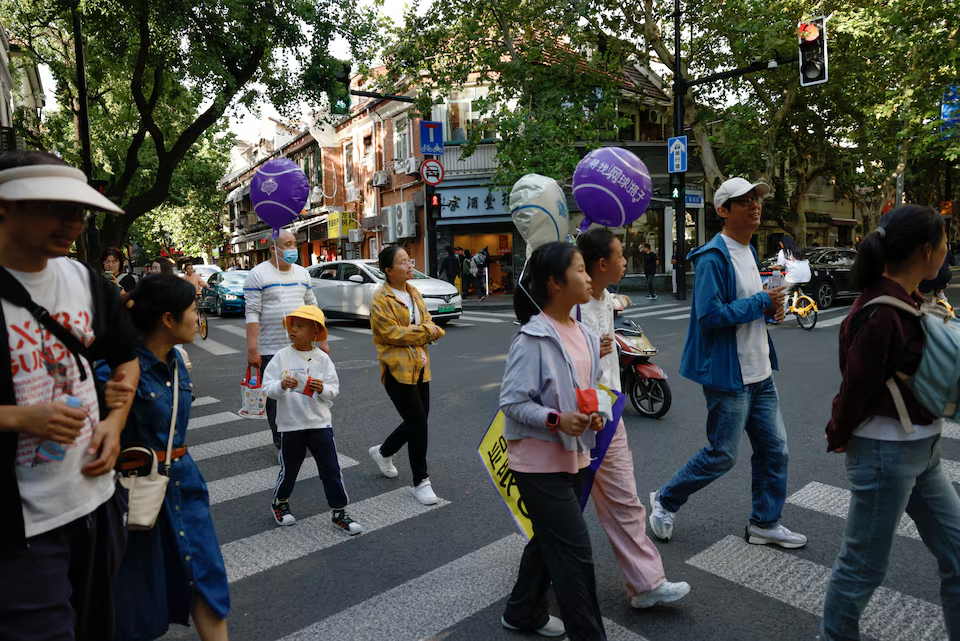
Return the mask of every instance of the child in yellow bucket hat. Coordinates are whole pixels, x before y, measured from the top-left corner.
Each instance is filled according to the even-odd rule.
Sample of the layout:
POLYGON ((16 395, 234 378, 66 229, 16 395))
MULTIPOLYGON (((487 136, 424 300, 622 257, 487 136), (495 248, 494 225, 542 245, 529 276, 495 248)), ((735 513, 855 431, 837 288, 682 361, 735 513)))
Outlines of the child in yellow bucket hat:
POLYGON ((287 315, 282 322, 292 344, 276 352, 263 373, 263 387, 268 397, 277 400, 277 427, 280 438, 280 469, 272 507, 274 520, 280 526, 290 526, 296 522, 288 502, 307 451, 311 453, 316 461, 334 524, 351 535, 359 534, 363 528, 349 517, 345 508, 349 501, 344 485, 334 440, 330 407, 339 390, 339 380, 333 361, 315 344, 327 338, 325 316, 317 306, 305 305, 287 315))

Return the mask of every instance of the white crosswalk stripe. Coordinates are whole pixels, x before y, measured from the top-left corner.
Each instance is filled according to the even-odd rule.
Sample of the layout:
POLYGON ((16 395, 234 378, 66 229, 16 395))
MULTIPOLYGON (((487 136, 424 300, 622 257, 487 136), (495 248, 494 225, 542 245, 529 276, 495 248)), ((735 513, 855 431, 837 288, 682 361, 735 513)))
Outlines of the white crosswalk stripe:
POLYGON ((190 347, 195 346, 216 356, 240 353, 239 351, 209 338, 205 340, 198 338, 192 342, 190 347))
POLYGON ((448 323, 448 326, 453 327, 470 327, 477 326, 473 323, 468 323, 457 321, 452 321, 448 323))
POLYGON ((461 314, 460 319, 472 322, 497 323, 504 323, 510 321, 506 318, 497 318, 477 315, 477 314, 472 313, 467 314, 461 314))
POLYGON ((680 315, 665 317, 664 320, 679 320, 688 319, 690 315, 689 313, 680 314, 680 315))
MULTIPOLYGON (((230 325, 214 325, 215 328, 242 338, 246 338, 246 330, 244 326, 230 325)), ((327 342, 333 342, 343 340, 345 338, 328 333, 327 342)))
POLYGON ((191 418, 188 423, 188 430, 216 425, 229 422, 243 420, 239 415, 226 411, 200 417, 191 418))
POLYGON ((646 307, 642 307, 634 309, 629 309, 620 313, 623 317, 636 318, 661 315, 672 313, 677 313, 689 306, 684 304, 662 305, 656 309, 651 311, 646 307))
MULTIPOLYGON (((821 616, 831 569, 788 553, 777 551, 768 547, 747 544, 741 537, 728 536, 686 562, 692 566, 814 615, 821 616)), ((863 634, 879 641, 929 640, 938 641, 947 639, 941 607, 881 585, 875 592, 860 621, 860 629, 863 634)))
MULTIPOLYGON (((211 505, 274 489, 280 470, 280 465, 249 472, 207 483, 211 505)), ((304 461, 297 478, 298 482, 318 476, 318 467, 309 459, 304 461)), ((338 453, 338 459, 342 470, 347 468, 359 465, 358 461, 338 453)), ((267 433, 270 438, 272 443, 272 435, 267 433)))
MULTIPOLYGON (((786 502, 812 511, 844 519, 847 517, 852 493, 848 490, 812 481, 799 491, 788 497, 786 502)), ((916 525, 905 513, 897 530, 898 535, 918 540, 920 537, 916 525)))
MULTIPOLYGON (((294 527, 274 528, 256 535, 228 543, 221 547, 230 583, 234 582, 341 543, 350 539, 349 535, 335 528, 331 523, 329 513, 324 512, 319 515, 298 521, 294 527)), ((426 506, 419 504, 413 496, 411 487, 403 487, 350 505, 350 515, 369 533, 446 506, 450 503, 442 498, 436 505, 426 506)))
POLYGON ((219 402, 219 400, 213 397, 207 396, 204 397, 199 397, 193 400, 191 405, 193 409, 194 408, 200 407, 205 405, 214 404, 219 402))
MULTIPOLYGON (((818 320, 817 327, 825 328, 834 326, 842 324, 846 318, 848 314, 845 314, 823 321, 818 320)), ((849 311, 846 307, 842 309, 846 309, 849 311)))
POLYGON ((463 312, 470 315, 486 317, 497 318, 502 318, 512 320, 516 318, 515 313, 511 312, 485 312, 473 310, 463 312))
POLYGON ((360 327, 351 327, 345 326, 338 325, 327 328, 330 329, 334 329, 337 331, 343 331, 368 335, 372 335, 372 329, 368 328, 360 327))

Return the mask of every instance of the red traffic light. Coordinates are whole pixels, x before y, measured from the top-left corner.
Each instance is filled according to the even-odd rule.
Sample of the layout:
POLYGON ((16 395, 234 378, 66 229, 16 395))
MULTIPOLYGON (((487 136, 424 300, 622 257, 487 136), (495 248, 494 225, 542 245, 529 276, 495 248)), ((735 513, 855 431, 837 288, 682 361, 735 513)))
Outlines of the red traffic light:
POLYGON ((799 26, 798 33, 798 37, 805 42, 812 42, 816 40, 820 37, 820 30, 817 25, 810 23, 803 23, 799 26))
POLYGON ((436 194, 434 194, 431 198, 431 206, 436 207, 440 207, 441 203, 440 196, 436 194))

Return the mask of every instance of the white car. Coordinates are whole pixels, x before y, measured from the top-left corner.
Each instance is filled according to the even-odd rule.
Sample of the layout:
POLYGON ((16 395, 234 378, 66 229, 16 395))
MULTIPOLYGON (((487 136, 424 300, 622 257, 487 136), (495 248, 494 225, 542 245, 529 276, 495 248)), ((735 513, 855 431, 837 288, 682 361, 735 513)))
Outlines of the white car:
MULTIPOLYGON (((308 271, 311 277, 313 290, 320 307, 329 318, 369 319, 372 302, 376 293, 383 285, 386 279, 377 262, 370 260, 344 260, 325 263, 310 267, 308 271)), ((429 312, 439 326, 458 318, 462 312, 462 297, 455 286, 445 281, 432 278, 414 269, 415 274, 410 284, 419 290, 429 312)))
POLYGON ((199 264, 194 266, 194 271, 200 274, 204 281, 208 281, 213 274, 221 272, 222 270, 219 266, 215 265, 199 264))

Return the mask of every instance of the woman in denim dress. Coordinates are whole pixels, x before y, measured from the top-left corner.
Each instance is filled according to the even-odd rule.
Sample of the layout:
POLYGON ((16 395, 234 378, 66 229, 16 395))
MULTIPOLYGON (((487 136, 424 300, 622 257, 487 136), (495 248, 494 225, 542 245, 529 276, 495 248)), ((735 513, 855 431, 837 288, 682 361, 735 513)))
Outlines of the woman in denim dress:
POLYGON ((151 275, 141 282, 127 304, 133 322, 139 331, 141 340, 137 352, 141 369, 141 376, 127 424, 122 434, 122 447, 145 446, 165 455, 173 403, 174 366, 179 369, 178 408, 168 488, 156 525, 150 530, 130 532, 128 545, 116 583, 117 641, 145 641, 163 637, 171 622, 188 626, 191 616, 202 641, 224 641, 228 639, 226 619, 230 607, 227 576, 210 512, 208 491, 203 478, 189 453, 184 453, 192 396, 192 384, 183 360, 173 345, 193 341, 197 320, 193 285, 173 275, 151 275))

